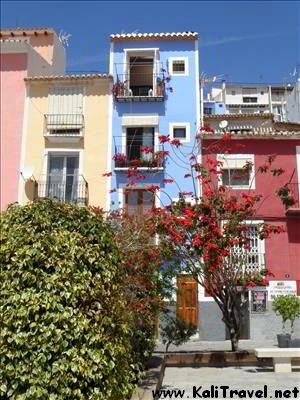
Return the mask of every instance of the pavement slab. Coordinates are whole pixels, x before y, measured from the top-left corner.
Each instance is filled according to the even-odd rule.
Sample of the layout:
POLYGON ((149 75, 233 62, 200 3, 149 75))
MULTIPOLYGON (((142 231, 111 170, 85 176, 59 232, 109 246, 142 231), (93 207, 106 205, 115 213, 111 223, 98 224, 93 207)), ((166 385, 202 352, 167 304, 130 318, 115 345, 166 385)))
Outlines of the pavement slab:
POLYGON ((168 390, 184 390, 182 397, 171 395, 159 398, 166 398, 164 399, 181 398, 185 400, 190 399, 206 398, 219 400, 232 398, 237 399, 243 398, 250 399, 267 398, 265 399, 288 398, 300 399, 300 368, 294 368, 293 372, 282 374, 274 372, 272 367, 266 367, 262 368, 258 367, 227 367, 223 368, 205 367, 199 367, 195 368, 189 367, 166 367, 163 382, 161 389, 165 391, 168 390), (228 390, 238 390, 240 393, 234 393, 231 398, 228 390), (219 386, 229 386, 224 396, 223 389, 219 386), (262 397, 257 391, 262 390, 262 397))

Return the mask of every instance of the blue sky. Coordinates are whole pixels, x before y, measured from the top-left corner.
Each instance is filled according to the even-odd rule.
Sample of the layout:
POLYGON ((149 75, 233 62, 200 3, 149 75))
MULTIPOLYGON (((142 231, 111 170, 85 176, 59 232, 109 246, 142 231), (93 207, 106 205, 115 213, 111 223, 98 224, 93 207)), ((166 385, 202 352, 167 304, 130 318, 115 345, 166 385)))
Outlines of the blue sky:
POLYGON ((24 27, 52 27, 58 32, 62 30, 72 35, 67 50, 67 71, 93 71, 108 72, 109 33, 113 33, 137 31, 142 32, 197 31, 200 36, 200 68, 207 76, 220 75, 228 81, 250 83, 257 82, 284 83, 300 61, 300 2, 290 1, 277 2, 273 1, 175 1, 111 1, 107 2, 103 1, 2 1, 1 10, 1 27, 24 27))

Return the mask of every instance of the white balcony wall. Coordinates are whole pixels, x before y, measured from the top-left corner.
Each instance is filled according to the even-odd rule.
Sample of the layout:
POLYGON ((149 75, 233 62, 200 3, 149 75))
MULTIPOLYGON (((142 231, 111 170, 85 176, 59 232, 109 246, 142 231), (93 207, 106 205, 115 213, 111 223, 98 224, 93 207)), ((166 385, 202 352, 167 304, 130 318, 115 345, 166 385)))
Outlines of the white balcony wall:
POLYGON ((227 105, 234 104, 249 104, 268 105, 269 103, 269 95, 268 88, 266 87, 249 88, 235 87, 227 87, 226 90, 226 103, 227 105), (255 103, 245 103, 243 100, 244 97, 257 97, 257 102, 255 103))

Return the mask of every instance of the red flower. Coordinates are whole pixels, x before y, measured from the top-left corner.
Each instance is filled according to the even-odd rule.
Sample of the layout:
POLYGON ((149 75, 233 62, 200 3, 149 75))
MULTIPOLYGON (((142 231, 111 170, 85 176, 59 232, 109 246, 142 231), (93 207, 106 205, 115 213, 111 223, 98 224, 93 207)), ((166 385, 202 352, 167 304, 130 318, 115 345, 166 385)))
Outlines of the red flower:
POLYGON ((159 138, 160 143, 165 143, 170 141, 170 139, 169 135, 160 135, 159 138))
POLYGON ((157 185, 150 185, 145 188, 147 191, 151 191, 153 192, 158 190, 161 188, 157 185))
POLYGON ((182 144, 179 139, 174 139, 170 141, 170 144, 175 145, 177 147, 181 146, 182 144))
POLYGON ((248 281, 250 282, 247 282, 245 286, 248 287, 256 287, 257 286, 255 282, 252 281, 248 281))
POLYGON ((166 178, 162 181, 165 183, 172 183, 175 181, 172 179, 166 178))
POLYGON ((105 173, 101 176, 106 177, 111 177, 112 176, 112 172, 107 172, 109 173, 105 173))
POLYGON ((154 148, 149 146, 143 146, 140 148, 141 152, 142 152, 146 154, 152 154, 154 152, 154 148))
POLYGON ((208 133, 213 133, 214 131, 208 124, 204 124, 202 128, 201 127, 201 131, 204 131, 208 133))
POLYGON ((268 286, 269 285, 269 281, 266 279, 264 278, 260 280, 259 283, 260 286, 268 286))

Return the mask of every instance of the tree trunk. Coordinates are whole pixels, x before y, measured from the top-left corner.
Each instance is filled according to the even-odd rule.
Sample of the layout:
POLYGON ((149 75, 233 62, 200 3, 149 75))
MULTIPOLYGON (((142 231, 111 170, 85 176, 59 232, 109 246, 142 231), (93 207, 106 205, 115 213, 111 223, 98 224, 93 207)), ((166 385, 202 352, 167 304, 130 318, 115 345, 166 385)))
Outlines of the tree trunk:
POLYGON ((230 330, 231 349, 231 351, 236 351, 238 350, 239 342, 239 337, 238 332, 236 332, 232 327, 230 330))
POLYGON ((223 315, 223 320, 229 332, 231 343, 231 351, 236 351, 238 350, 240 331, 240 310, 235 297, 233 293, 228 293, 225 303, 224 302, 222 311, 223 315))

